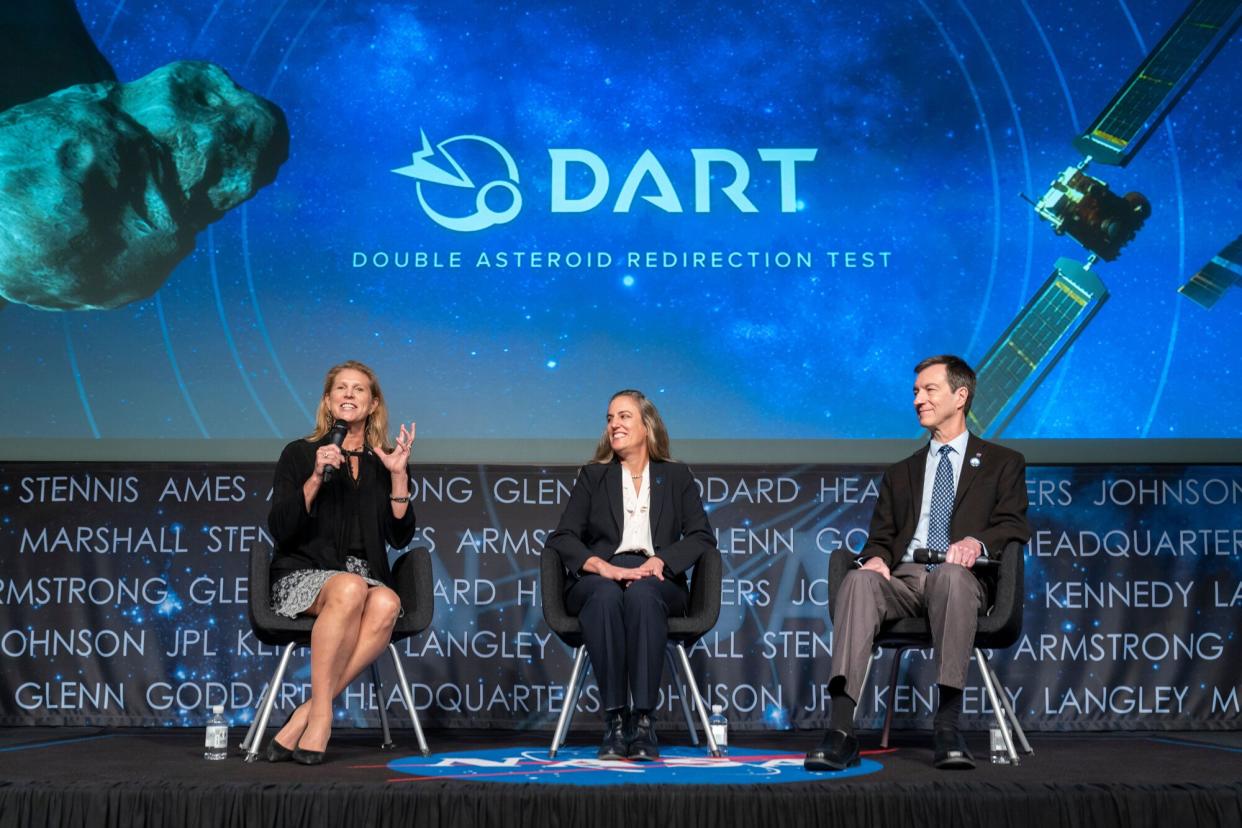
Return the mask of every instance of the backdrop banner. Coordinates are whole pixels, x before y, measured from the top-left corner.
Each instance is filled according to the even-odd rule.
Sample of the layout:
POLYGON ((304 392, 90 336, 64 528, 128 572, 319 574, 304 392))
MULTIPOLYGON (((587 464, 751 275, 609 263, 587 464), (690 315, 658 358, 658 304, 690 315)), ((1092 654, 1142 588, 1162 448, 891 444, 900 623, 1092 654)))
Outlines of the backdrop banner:
MULTIPOLYGON (((209 705, 223 704, 233 723, 248 723, 277 662, 276 650, 255 640, 247 619, 247 558, 271 548, 267 527, 272 464, 12 464, 0 467, 0 535, 2 539, 0 721, 3 725, 189 726, 202 724, 209 705)), ((1026 552, 1025 624, 1019 644, 993 658, 1023 724, 1034 729, 1221 729, 1242 727, 1238 663, 1242 605, 1242 470, 1234 466, 1083 466, 1028 468, 1033 537, 1026 552)), ((538 571, 541 546, 559 518, 577 473, 574 467, 422 465, 412 468, 412 492, 420 528, 412 544, 431 550, 435 575, 435 615, 429 630, 399 645, 424 725, 550 729, 563 703, 571 652, 547 629, 542 617, 538 571)), ((878 466, 712 466, 694 469, 724 558, 723 607, 716 629, 694 646, 690 656, 708 703, 720 703, 734 728, 749 730, 823 727, 833 634, 827 616, 827 568, 830 552, 863 547, 882 469, 878 466)), ((930 652, 911 654, 894 696, 883 686, 889 655, 878 661, 860 707, 860 724, 878 727, 888 704, 896 706, 898 727, 928 727, 936 702, 930 652)), ((369 680, 349 687, 336 705, 341 725, 377 726, 379 701, 369 680)), ((284 708, 309 696, 309 664, 304 652, 295 656, 280 693, 284 708)), ((984 726, 990 708, 974 667, 963 705, 968 725, 984 726)), ((588 678, 575 725, 595 727, 600 697, 588 678)), ((660 718, 680 718, 679 694, 667 673, 660 718)), ((402 718, 395 688, 389 683, 383 700, 402 718)))

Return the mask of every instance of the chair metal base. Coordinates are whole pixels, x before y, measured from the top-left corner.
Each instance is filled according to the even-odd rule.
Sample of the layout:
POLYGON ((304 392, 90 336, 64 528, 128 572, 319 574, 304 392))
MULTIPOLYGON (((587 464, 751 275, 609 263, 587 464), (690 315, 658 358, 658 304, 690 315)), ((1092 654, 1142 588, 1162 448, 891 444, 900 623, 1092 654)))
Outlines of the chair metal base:
MULTIPOLYGON (((698 738, 690 708, 696 709, 707 743, 709 755, 717 758, 722 755, 710 729, 705 703, 696 683, 685 648, 680 642, 670 642, 666 654, 666 660, 674 679, 678 681, 683 714, 694 746, 698 746, 698 738)), ((575 649, 573 666, 552 740, 549 755, 552 759, 564 745, 589 664, 589 659, 584 645, 575 649)))
MULTIPOLYGON (((1012 764, 1019 764, 1019 759, 1013 736, 1015 735, 1024 755, 1033 755, 1033 749, 1029 743, 1000 681, 982 649, 974 648, 973 659, 978 664, 985 691, 991 704, 996 725, 1002 734, 1008 755, 1012 764)), ((896 648, 890 673, 889 693, 880 745, 883 749, 889 747, 889 737, 894 714, 894 698, 904 655, 911 649, 919 649, 919 645, 910 645, 896 648)), ((872 666, 879 653, 877 647, 871 653, 863 680, 864 688, 872 666)))
MULTIPOLYGON (((240 746, 248 763, 258 761, 262 735, 266 731, 279 689, 283 681, 293 649, 300 644, 293 642, 284 646, 278 666, 258 704, 257 712, 240 746)), ((402 699, 411 718, 414 731, 421 755, 427 757, 430 753, 412 697, 396 646, 391 642, 387 648, 394 666, 402 699)), ((383 739, 381 750, 392 750, 395 746, 391 734, 386 706, 384 700, 383 683, 377 662, 371 665, 372 678, 375 685, 382 727, 383 739)))

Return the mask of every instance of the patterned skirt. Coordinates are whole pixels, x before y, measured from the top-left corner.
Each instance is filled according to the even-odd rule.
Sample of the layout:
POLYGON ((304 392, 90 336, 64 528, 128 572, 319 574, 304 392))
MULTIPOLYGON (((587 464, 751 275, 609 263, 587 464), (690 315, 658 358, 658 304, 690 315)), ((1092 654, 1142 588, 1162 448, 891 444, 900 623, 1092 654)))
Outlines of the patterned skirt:
POLYGON ((273 584, 271 594, 271 604, 273 611, 280 615, 293 618, 309 609, 318 596, 325 583, 332 577, 343 572, 361 576, 370 586, 384 586, 382 582, 372 577, 366 560, 347 555, 344 570, 298 570, 282 576, 273 584))

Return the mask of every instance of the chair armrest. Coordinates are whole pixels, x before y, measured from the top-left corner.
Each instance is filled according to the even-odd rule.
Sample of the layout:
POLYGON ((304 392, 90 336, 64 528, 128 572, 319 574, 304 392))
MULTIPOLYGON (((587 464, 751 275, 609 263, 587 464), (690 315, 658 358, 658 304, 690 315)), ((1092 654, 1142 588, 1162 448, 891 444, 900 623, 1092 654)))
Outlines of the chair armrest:
POLYGON ((1000 648, 1009 646, 1017 640, 1020 635, 1022 623, 1024 580, 1024 549, 1021 544, 1014 542, 1007 545, 1000 558, 1000 572, 995 585, 994 602, 986 617, 980 619, 979 631, 989 636, 988 646, 1000 648))
POLYGON ((248 593, 248 613, 254 635, 263 643, 274 646, 304 639, 309 633, 315 620, 305 616, 291 619, 277 614, 271 607, 270 548, 264 544, 254 544, 250 554, 248 593))
POLYGON ((267 544, 257 543, 252 546, 249 560, 248 603, 249 617, 253 628, 265 627, 274 615, 270 608, 271 595, 270 584, 270 556, 267 544))
POLYGON ((425 547, 416 547, 408 551, 395 561, 392 569, 397 592, 401 599, 404 615, 398 620, 398 626, 402 632, 417 633, 427 628, 432 620, 434 609, 434 579, 430 552, 425 547))
POLYGON ((249 578, 248 585, 250 601, 262 600, 266 601, 270 599, 270 557, 269 550, 265 544, 257 543, 252 546, 249 563, 249 578))
POLYGON ((540 564, 540 584, 544 618, 549 627, 560 636, 568 632, 576 632, 579 628, 578 620, 566 612, 564 601, 564 592, 566 580, 566 572, 558 552, 554 549, 545 546, 542 550, 540 564))
POLYGON ((704 550, 692 571, 690 599, 686 616, 699 619, 704 629, 709 630, 715 626, 720 614, 722 599, 722 559, 718 548, 712 547, 704 550))

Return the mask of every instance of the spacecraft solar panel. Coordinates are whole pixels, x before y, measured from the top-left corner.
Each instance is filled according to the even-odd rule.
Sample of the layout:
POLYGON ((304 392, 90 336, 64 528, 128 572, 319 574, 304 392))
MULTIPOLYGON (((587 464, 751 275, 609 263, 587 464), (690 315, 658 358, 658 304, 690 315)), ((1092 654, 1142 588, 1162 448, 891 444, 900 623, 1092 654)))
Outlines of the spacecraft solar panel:
POLYGON ((1137 151, 1228 39, 1242 21, 1242 0, 1196 0, 1166 34, 1087 131, 1073 142, 1076 149, 1102 163, 1124 166, 1137 151))
POLYGON ((1076 261, 1063 258, 1058 260, 1052 274, 978 365, 976 394, 968 418, 971 431, 984 436, 995 436, 1001 431, 1033 390, 1107 298, 1108 292, 1102 281, 1076 261))
POLYGON ((1206 308, 1212 307, 1222 296, 1229 287, 1242 282, 1242 236, 1239 236, 1195 274, 1186 284, 1179 288, 1179 292, 1206 308))

